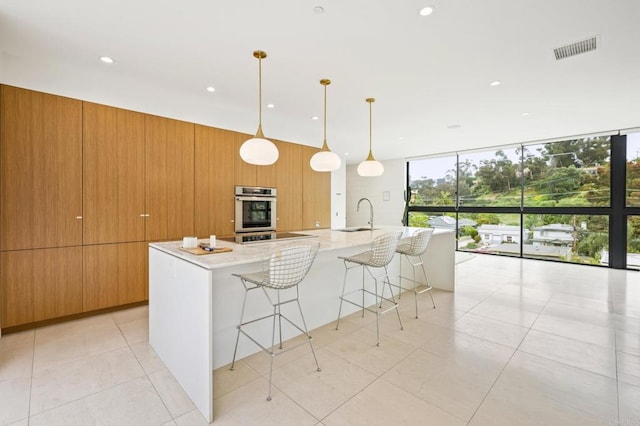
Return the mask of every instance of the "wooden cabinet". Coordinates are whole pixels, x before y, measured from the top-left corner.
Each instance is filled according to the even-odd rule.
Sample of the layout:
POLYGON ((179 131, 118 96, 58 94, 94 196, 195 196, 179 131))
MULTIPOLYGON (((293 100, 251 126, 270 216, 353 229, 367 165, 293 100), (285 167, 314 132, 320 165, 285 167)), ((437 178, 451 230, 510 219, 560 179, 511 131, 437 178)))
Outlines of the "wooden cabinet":
POLYGON ((145 123, 143 114, 116 108, 85 102, 83 106, 83 163, 84 167, 83 180, 83 244, 91 244, 136 241, 145 240, 144 229, 145 220, 144 195, 144 151, 145 123))
POLYGON ((274 140, 280 152, 278 161, 269 167, 246 164, 239 156, 239 148, 251 135, 193 124, 8 86, 0 85, 0 324, 3 328, 146 300, 148 296, 148 241, 179 239, 189 234, 203 238, 213 233, 222 236, 233 235, 235 206, 234 185, 275 187, 278 191, 277 230, 284 231, 330 227, 330 174, 313 172, 309 166, 309 159, 318 149, 274 140))
POLYGON ((302 183, 303 187, 302 194, 302 228, 306 229, 327 228, 331 228, 331 173, 323 172, 317 172, 310 168, 309 162, 314 153, 319 151, 317 148, 302 146, 302 183))
POLYGON ((2 284, 2 327, 7 327, 74 314, 82 311, 82 247, 66 247, 48 249, 13 251, 4 252, 0 253, 0 277, 2 284))
POLYGON ((147 264, 148 252, 148 245, 144 242, 83 246, 83 310, 88 311, 142 301, 148 298, 148 268, 147 264))
POLYGON ((195 126, 195 174, 196 178, 195 191, 195 234, 199 237, 207 237, 212 234, 220 236, 229 236, 234 234, 234 161, 235 155, 234 132, 200 125, 195 126))
POLYGON ((276 164, 276 182, 274 186, 277 188, 277 231, 293 231, 302 229, 302 170, 305 166, 302 162, 302 146, 295 144, 277 141, 276 142, 280 153, 278 162, 276 164))
POLYGON ((79 245, 82 241, 82 101, 2 85, 0 91, 0 190, 0 250, 11 250, 79 245))
POLYGON ((146 212, 145 237, 147 241, 177 239, 194 233, 194 124, 149 115, 145 115, 145 200, 146 212))

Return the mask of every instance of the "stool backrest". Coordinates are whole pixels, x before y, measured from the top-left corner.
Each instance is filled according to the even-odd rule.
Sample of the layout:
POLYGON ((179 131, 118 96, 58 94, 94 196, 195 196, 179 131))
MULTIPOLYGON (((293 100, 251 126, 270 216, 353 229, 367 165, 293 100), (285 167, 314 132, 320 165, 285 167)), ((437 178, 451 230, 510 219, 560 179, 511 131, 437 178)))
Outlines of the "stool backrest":
POLYGON ((372 241, 371 248, 372 256, 368 266, 379 267, 388 265, 392 259, 394 255, 402 234, 401 230, 396 232, 392 232, 378 236, 372 241))
POLYGON ((413 256, 421 256, 426 250, 429 242, 433 234, 434 230, 433 228, 426 228, 417 231, 413 234, 410 241, 410 245, 409 249, 406 254, 413 256))
POLYGON ((265 286, 278 289, 282 289, 294 286, 300 283, 304 278, 310 269, 313 263, 319 247, 319 241, 301 241, 277 247, 270 252, 265 258, 263 262, 263 271, 265 275, 265 286))

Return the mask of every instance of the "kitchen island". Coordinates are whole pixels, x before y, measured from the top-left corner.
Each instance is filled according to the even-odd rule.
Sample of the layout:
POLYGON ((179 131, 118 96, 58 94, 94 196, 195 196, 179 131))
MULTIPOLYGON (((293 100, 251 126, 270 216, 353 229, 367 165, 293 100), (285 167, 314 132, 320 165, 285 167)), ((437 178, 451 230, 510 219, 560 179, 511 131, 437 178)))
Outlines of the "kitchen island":
MULTIPOLYGON (((216 246, 232 248, 231 252, 203 255, 196 255, 180 250, 181 241, 149 244, 149 342, 159 356, 207 420, 213 422, 213 370, 231 363, 244 291, 239 279, 230 274, 260 271, 264 255, 275 246, 287 244, 293 240, 274 242, 263 242, 243 245, 220 241, 216 246)), ((300 301, 310 330, 336 320, 344 272, 343 262, 337 256, 348 256, 367 250, 373 238, 386 232, 403 230, 403 237, 409 237, 417 228, 389 226, 371 231, 346 232, 327 230, 300 231, 320 241, 319 252, 309 273, 300 286, 300 301)), ((454 291, 454 264, 455 236, 453 232, 435 230, 424 258, 430 285, 443 290, 454 291)), ((248 299, 246 311, 257 316, 270 312, 271 307, 256 295, 255 300, 248 299)), ((255 344, 241 338, 238 348, 238 360, 261 350, 255 344)), ((349 275, 349 283, 355 288, 361 285, 361 273, 354 273, 349 275)), ((256 327, 257 336, 270 336, 270 324, 256 327)), ((390 264, 390 276, 398 275, 399 257, 390 264)), ((359 309, 346 303, 343 307, 343 315, 347 315, 359 309)), ((283 332, 285 340, 294 336, 294 332, 283 332)))

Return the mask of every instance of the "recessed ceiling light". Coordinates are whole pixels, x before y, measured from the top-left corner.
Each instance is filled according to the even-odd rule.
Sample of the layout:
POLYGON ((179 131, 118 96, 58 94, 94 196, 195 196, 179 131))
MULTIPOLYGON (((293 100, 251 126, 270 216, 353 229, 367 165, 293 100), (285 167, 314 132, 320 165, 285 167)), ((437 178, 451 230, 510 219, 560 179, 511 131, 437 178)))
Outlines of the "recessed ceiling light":
POLYGON ((101 56, 100 59, 102 62, 106 63, 111 64, 115 62, 115 60, 110 57, 105 56, 101 56))
POLYGON ((317 116, 312 116, 311 119, 313 120, 317 120, 320 118, 317 116))
POLYGON ((268 109, 269 108, 274 108, 275 106, 274 104, 270 103, 266 105, 268 109))
POLYGON ((325 9, 321 6, 317 6, 313 7, 313 12, 318 15, 320 15, 324 13, 325 9))
POLYGON ((400 143, 404 143, 405 142, 404 137, 399 137, 399 139, 400 143))
POLYGON ((434 12, 435 8, 434 6, 427 6, 420 9, 419 14, 422 16, 428 16, 432 14, 434 12))
POLYGON ((524 112, 520 114, 524 117, 529 116, 529 112, 524 112))
POLYGON ((349 156, 349 152, 345 152, 344 154, 345 156, 349 156))
POLYGON ((459 124, 453 124, 446 126, 450 129, 457 129, 461 128, 461 125, 459 124))
POLYGON ((215 92, 215 88, 211 86, 209 86, 205 89, 209 92, 215 92))
POLYGON ((501 81, 496 80, 491 82, 490 81, 490 86, 499 86, 501 83, 501 81))

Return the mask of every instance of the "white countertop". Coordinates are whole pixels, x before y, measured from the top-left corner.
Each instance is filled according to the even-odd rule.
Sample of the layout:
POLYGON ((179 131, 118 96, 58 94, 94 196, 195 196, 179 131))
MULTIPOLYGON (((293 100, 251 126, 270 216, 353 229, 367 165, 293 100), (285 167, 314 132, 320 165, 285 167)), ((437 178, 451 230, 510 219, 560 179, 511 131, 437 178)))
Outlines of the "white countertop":
MULTIPOLYGON (((285 239, 280 241, 245 244, 239 244, 218 240, 216 247, 230 247, 234 250, 230 252, 201 255, 196 255, 180 250, 183 241, 177 241, 150 243, 149 246, 206 269, 214 269, 261 261, 266 253, 275 246, 291 243, 299 240, 293 239, 285 239)), ((317 230, 295 231, 303 234, 310 235, 320 240, 320 246, 319 251, 328 251, 365 245, 369 245, 374 238, 385 233, 393 231, 403 231, 403 238, 411 236, 413 232, 422 228, 395 226, 381 226, 372 231, 345 232, 327 229, 317 230)), ((433 235, 453 233, 453 231, 436 229, 433 235)), ((198 242, 206 243, 209 239, 203 239, 198 242)))

